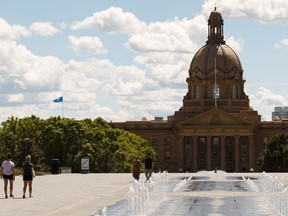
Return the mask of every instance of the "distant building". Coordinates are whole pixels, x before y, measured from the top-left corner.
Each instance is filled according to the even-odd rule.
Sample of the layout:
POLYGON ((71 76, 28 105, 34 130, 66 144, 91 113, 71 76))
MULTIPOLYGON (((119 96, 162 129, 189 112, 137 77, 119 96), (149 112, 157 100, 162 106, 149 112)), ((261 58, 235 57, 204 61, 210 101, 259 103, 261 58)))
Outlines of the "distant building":
POLYGON ((115 128, 121 128, 133 132, 147 140, 149 144, 153 147, 157 155, 156 168, 170 172, 176 172, 180 170, 195 172, 201 170, 213 170, 216 168, 230 172, 241 171, 248 172, 251 168, 255 170, 257 157, 264 147, 266 142, 273 136, 281 132, 288 132, 288 122, 278 121, 261 121, 261 116, 249 106, 249 98, 244 91, 244 85, 243 70, 242 65, 238 56, 234 50, 225 43, 223 29, 224 22, 221 15, 216 9, 212 11, 208 20, 208 39, 205 45, 200 48, 192 59, 188 73, 187 84, 187 92, 182 101, 182 107, 172 115, 167 117, 167 120, 157 117, 153 120, 148 120, 145 118, 141 121, 111 122, 110 125, 115 128))
POLYGON ((288 106, 284 106, 286 107, 274 107, 274 112, 272 112, 272 120, 275 121, 287 120, 288 122, 288 106))

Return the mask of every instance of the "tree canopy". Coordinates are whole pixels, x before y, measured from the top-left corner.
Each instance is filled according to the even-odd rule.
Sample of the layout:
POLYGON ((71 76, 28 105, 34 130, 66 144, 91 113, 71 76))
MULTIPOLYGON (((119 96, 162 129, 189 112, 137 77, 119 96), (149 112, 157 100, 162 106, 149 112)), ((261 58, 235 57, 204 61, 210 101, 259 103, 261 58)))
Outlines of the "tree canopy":
POLYGON ((0 158, 4 161, 8 152, 11 152, 16 166, 21 166, 26 155, 31 154, 33 164, 49 169, 50 165, 52 159, 59 159, 61 167, 71 167, 73 172, 80 172, 80 168, 81 157, 89 158, 90 166, 90 172, 130 172, 132 169, 132 162, 135 157, 144 158, 147 151, 154 152, 153 148, 149 146, 146 140, 130 132, 120 129, 115 129, 109 126, 107 122, 100 117, 93 120, 91 119, 76 120, 67 118, 55 117, 51 117, 47 119, 41 119, 33 115, 30 117, 26 117, 20 119, 12 116, 2 123, 0 130, 0 158))
POLYGON ((288 135, 284 133, 279 133, 281 134, 276 135, 269 140, 266 144, 265 148, 258 157, 257 160, 257 170, 261 171, 272 172, 287 172, 288 170, 288 135))

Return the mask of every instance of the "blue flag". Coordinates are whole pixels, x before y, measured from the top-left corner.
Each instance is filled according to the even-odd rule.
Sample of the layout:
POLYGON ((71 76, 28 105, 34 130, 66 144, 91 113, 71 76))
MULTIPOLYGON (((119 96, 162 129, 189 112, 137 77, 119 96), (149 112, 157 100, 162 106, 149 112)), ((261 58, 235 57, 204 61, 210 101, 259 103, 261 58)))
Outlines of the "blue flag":
POLYGON ((63 96, 60 97, 55 99, 52 101, 55 103, 63 102, 63 96))

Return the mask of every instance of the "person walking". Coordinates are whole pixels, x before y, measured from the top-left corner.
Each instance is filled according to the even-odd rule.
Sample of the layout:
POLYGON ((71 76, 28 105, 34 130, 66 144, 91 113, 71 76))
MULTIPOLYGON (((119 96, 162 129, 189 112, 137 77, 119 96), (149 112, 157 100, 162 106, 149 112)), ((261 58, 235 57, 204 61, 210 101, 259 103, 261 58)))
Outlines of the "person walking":
POLYGON ((8 182, 9 180, 10 188, 10 197, 14 197, 13 194, 13 183, 15 179, 14 172, 14 168, 15 166, 13 162, 12 161, 12 154, 10 153, 8 153, 7 158, 2 164, 1 166, 3 179, 4 179, 4 186, 5 198, 8 198, 7 189, 8 191, 8 182))
POLYGON ((133 162, 133 174, 132 174, 134 178, 138 181, 140 177, 141 169, 141 163, 139 159, 137 158, 135 158, 133 162))
POLYGON ((151 176, 153 171, 152 166, 153 168, 153 160, 151 156, 151 153, 149 152, 147 152, 145 159, 145 171, 146 181, 148 181, 149 180, 151 176))
POLYGON ((23 198, 25 198, 26 188, 27 190, 27 184, 29 187, 29 197, 33 197, 32 194, 32 183, 34 176, 35 178, 35 173, 33 164, 31 162, 31 157, 29 154, 25 159, 25 161, 22 166, 22 174, 24 183, 23 190, 23 198))

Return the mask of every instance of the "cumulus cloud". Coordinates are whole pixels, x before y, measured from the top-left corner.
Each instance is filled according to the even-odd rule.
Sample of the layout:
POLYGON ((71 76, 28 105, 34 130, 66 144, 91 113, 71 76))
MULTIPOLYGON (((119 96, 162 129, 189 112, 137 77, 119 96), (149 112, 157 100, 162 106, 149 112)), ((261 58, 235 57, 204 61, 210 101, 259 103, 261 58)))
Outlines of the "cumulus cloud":
POLYGON ((207 18, 205 15, 201 14, 199 15, 197 15, 190 20, 185 20, 185 22, 183 22, 183 25, 186 26, 187 30, 187 32, 191 41, 193 41, 193 43, 198 45, 198 47, 203 45, 207 39, 207 18))
POLYGON ((187 53, 191 53, 195 52, 195 51, 198 46, 190 39, 189 35, 191 30, 193 33, 192 22, 185 19, 181 20, 177 19, 173 21, 151 23, 140 33, 136 33, 132 35, 129 39, 127 44, 130 49, 140 52, 170 52, 187 53))
POLYGON ((275 106, 287 106, 288 102, 288 95, 284 96, 278 93, 274 92, 269 89, 262 86, 257 89, 256 93, 251 92, 250 94, 249 92, 251 106, 256 110, 261 110, 261 113, 259 113, 266 121, 270 121, 271 120, 272 112, 273 111, 275 106))
MULTIPOLYGON (((159 87, 159 81, 153 78, 143 70, 134 66, 117 66, 108 60, 90 59, 88 61, 80 62, 73 60, 68 63, 67 71, 69 76, 65 82, 65 92, 76 92, 73 88, 78 89, 79 84, 85 81, 84 78, 95 81, 85 88, 91 93, 96 93, 96 97, 90 99, 97 102, 87 106, 87 110, 91 110, 100 111, 100 107, 95 106, 108 107, 103 103, 105 102, 109 104, 116 103, 117 111, 118 115, 115 114, 116 110, 104 109, 105 113, 102 112, 101 116, 114 121, 121 120, 129 120, 142 119, 138 116, 152 117, 147 113, 156 112, 165 116, 164 112, 170 113, 174 106, 179 109, 179 103, 183 95, 181 91, 173 89, 169 87, 159 87), (167 101, 164 106, 163 97, 167 101), (102 95, 100 100, 99 95, 102 95), (176 99, 175 101, 175 95, 177 95, 176 99)), ((83 97, 84 101, 82 103, 87 105, 87 98, 83 97)), ((86 95, 82 90, 81 95, 86 95)), ((78 102, 81 99, 75 98, 78 102)), ((70 94, 69 97, 71 99, 70 94)))
POLYGON ((206 39, 204 35, 207 37, 206 21, 203 29, 199 23, 204 22, 205 18, 202 16, 196 16, 193 20, 183 19, 181 20, 177 18, 176 19, 163 22, 156 22, 147 24, 147 27, 140 33, 132 34, 128 40, 127 45, 128 48, 138 53, 134 59, 134 63, 144 65, 147 75, 158 82, 157 85, 163 87, 177 88, 178 89, 184 87, 186 79, 188 75, 189 66, 193 56, 197 49, 201 47, 206 39))
POLYGON ((71 26, 71 29, 75 30, 80 29, 91 28, 95 28, 101 31, 111 33, 130 33, 137 32, 141 31, 144 26, 145 28, 145 23, 141 21, 133 14, 129 12, 124 12, 121 8, 115 7, 110 7, 109 9, 99 12, 94 13, 92 16, 88 17, 82 21, 76 22, 71 26))
POLYGON ((237 39, 232 36, 230 38, 229 36, 226 40, 227 45, 229 45, 237 54, 237 52, 241 52, 244 48, 244 41, 241 39, 237 39))
POLYGON ((288 20, 288 1, 284 0, 238 0, 231 1, 229 0, 209 0, 204 3, 202 7, 204 13, 208 15, 215 6, 216 4, 219 12, 220 10, 222 14, 226 17, 231 17, 253 19, 258 20, 262 22, 273 22, 284 21, 284 22, 288 20))
POLYGON ((74 36, 69 36, 69 43, 72 49, 78 52, 84 52, 94 54, 100 54, 109 52, 105 49, 101 41, 98 37, 93 37, 83 36, 78 38, 74 36))
POLYGON ((287 103, 287 98, 281 95, 275 93, 270 90, 265 88, 266 87, 260 87, 257 92, 256 95, 260 103, 267 105, 274 104, 278 104, 282 106, 283 106, 286 101, 287 103))
POLYGON ((164 51, 185 52, 192 53, 195 47, 193 43, 193 41, 189 40, 189 31, 191 31, 191 23, 190 21, 186 19, 180 20, 177 19, 173 21, 162 22, 150 23, 147 27, 147 31, 152 33, 156 33, 156 40, 163 40, 166 45, 166 46, 164 51), (157 34, 161 34, 164 36, 161 38, 157 38, 157 34))
POLYGON ((22 94, 12 94, 8 95, 8 101, 11 102, 22 102, 24 99, 24 95, 22 94))
POLYGON ((273 46, 276 48, 282 49, 280 48, 288 48, 288 39, 284 39, 282 40, 278 43, 277 43, 273 46))
POLYGON ((63 64, 58 58, 50 56, 42 57, 37 56, 31 53, 25 46, 16 44, 16 42, 12 41, 0 41, 0 63, 2 66, 0 70, 2 77, 3 84, 7 84, 5 91, 11 91, 10 93, 23 90, 27 90, 28 87, 36 89, 50 88, 56 85, 63 69, 63 64))
MULTIPOLYGON (((117 65, 113 60, 93 58, 68 59, 66 63, 53 56, 37 56, 26 47, 13 41, 31 34, 26 28, 20 25, 10 25, 4 20, 0 20, 0 38, 6 40, 0 40, 0 88, 2 93, 0 97, 2 108, 0 108, 0 119, 13 110, 13 114, 20 117, 35 114, 40 117, 45 117, 53 115, 61 115, 61 105, 52 103, 52 100, 64 94, 64 116, 76 118, 95 118, 99 115, 105 119, 114 121, 135 120, 145 117, 152 119, 156 116, 164 116, 171 115, 182 106, 182 98, 187 92, 187 85, 185 81, 187 77, 190 63, 195 53, 207 41, 207 19, 209 14, 214 7, 216 1, 210 0, 204 3, 202 12, 190 19, 182 19, 176 18, 160 22, 145 23, 132 13, 124 11, 120 8, 114 7, 95 13, 79 22, 75 22, 71 27, 76 35, 87 33, 87 36, 65 36, 68 40, 70 48, 77 52, 83 52, 95 55, 109 53, 98 36, 91 36, 91 28, 102 32, 100 34, 115 33, 127 34, 128 39, 125 44, 126 52, 132 51, 129 55, 135 64, 117 65), (25 104, 20 106, 14 106, 20 103, 25 104)), ((264 9, 262 4, 267 5, 268 0, 262 1, 254 8, 253 4, 248 5, 248 0, 241 0, 232 1, 218 0, 216 4, 224 17, 244 17, 268 21, 276 21, 278 16, 284 18, 285 8, 277 9, 284 11, 271 13, 271 8, 264 9)), ((259 88, 256 93, 249 94, 252 106, 257 110, 262 110, 270 116, 275 104, 283 105, 288 103, 287 98, 264 88, 259 88)), ((54 35, 60 32, 57 28, 64 29, 62 33, 66 33, 66 24, 62 23, 55 28, 50 22, 35 22, 29 28, 31 32, 45 36, 54 35)), ((244 49, 244 41, 229 35, 225 39, 228 45, 238 53, 244 49)), ((286 47, 288 43, 284 40, 279 42, 279 46, 286 47)), ((285 1, 279 0, 277 4, 281 2, 285 5, 285 1)), ((117 57, 122 58, 120 51, 117 57)), ((116 35, 108 35, 112 38, 116 35)))
POLYGON ((43 36, 51 36, 60 33, 60 31, 56 28, 53 26, 51 22, 35 22, 30 25, 29 29, 36 34, 43 36))
POLYGON ((24 26, 18 25, 11 25, 4 20, 5 19, 0 18, 0 39, 7 40, 16 40, 21 38, 22 37, 26 37, 30 35, 31 34, 24 26))

